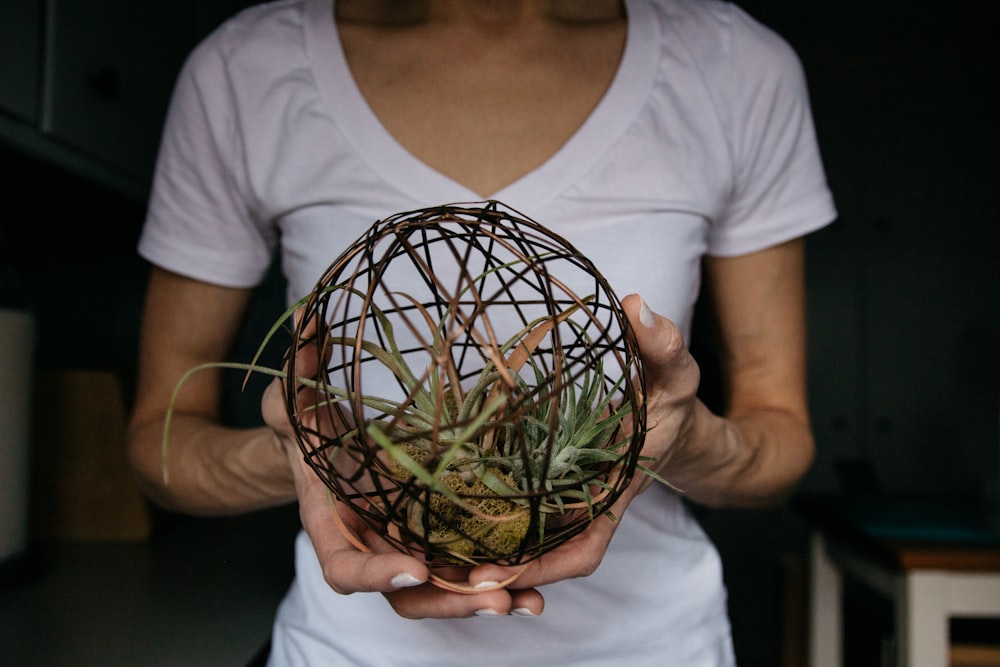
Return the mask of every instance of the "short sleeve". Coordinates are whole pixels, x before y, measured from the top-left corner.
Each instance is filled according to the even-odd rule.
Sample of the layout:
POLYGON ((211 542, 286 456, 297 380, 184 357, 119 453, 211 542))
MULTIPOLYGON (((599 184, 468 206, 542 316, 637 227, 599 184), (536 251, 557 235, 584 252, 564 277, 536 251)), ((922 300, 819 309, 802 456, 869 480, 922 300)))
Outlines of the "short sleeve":
POLYGON ((727 5, 731 22, 728 74, 718 89, 719 106, 732 153, 732 189, 726 205, 709 230, 708 254, 720 256, 744 254, 786 241, 824 226, 834 219, 836 211, 825 177, 811 112, 805 76, 797 55, 785 41, 732 5, 727 5))
POLYGON ((139 254, 157 266, 203 281, 230 287, 252 287, 261 281, 273 257, 277 233, 269 221, 257 219, 246 175, 244 143, 225 60, 224 29, 220 29, 192 52, 181 71, 173 93, 166 120, 145 222, 138 246, 139 254))

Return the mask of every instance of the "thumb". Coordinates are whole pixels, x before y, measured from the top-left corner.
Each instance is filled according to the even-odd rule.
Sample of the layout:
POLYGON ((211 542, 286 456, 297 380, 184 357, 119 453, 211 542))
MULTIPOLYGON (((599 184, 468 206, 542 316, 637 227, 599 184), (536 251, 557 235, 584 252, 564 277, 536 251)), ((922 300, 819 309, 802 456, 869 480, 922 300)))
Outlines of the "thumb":
POLYGON ((671 320, 653 312, 639 294, 630 294, 623 299, 622 305, 638 343, 649 393, 664 391, 675 397, 695 392, 700 380, 700 372, 695 361, 688 351, 681 331, 671 320))

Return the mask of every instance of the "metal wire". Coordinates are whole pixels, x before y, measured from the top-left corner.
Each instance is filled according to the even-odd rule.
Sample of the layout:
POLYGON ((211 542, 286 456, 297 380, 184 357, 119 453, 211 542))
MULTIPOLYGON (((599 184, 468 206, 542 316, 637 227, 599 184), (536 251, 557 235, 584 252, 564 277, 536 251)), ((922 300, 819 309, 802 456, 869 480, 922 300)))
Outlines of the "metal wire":
POLYGON ((644 383, 637 347, 618 299, 594 265, 567 242, 538 223, 496 201, 448 205, 401 213, 377 222, 331 264, 317 284, 298 319, 287 361, 286 404, 305 459, 337 498, 398 549, 420 555, 431 565, 483 562, 522 563, 539 556, 578 534, 612 505, 632 479, 645 433, 644 383), (609 424, 584 455, 597 460, 561 469, 570 457, 567 413, 600 414, 609 424), (499 530, 516 518, 521 530, 499 547, 499 530))

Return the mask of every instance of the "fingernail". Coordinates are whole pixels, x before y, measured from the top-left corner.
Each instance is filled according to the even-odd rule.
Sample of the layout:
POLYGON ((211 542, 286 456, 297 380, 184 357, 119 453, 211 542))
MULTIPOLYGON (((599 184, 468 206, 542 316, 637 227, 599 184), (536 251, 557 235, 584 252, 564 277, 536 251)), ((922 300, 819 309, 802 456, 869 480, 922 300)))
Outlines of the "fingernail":
POLYGON ((409 573, 404 572, 399 574, 392 578, 391 585, 396 589, 416 586, 425 583, 409 573))
POLYGON ((484 581, 475 585, 474 588, 479 590, 483 589, 487 589, 494 588, 499 586, 499 582, 495 581, 484 581))
POLYGON ((654 317, 653 313, 645 301, 645 300, 640 297, 640 304, 639 319, 641 324, 647 328, 651 328, 654 323, 654 317))
POLYGON ((486 608, 475 611, 476 616, 486 617, 490 617, 501 616, 498 612, 492 609, 486 608))
POLYGON ((536 615, 530 609, 524 608, 517 608, 510 611, 511 615, 523 617, 535 617, 536 615))

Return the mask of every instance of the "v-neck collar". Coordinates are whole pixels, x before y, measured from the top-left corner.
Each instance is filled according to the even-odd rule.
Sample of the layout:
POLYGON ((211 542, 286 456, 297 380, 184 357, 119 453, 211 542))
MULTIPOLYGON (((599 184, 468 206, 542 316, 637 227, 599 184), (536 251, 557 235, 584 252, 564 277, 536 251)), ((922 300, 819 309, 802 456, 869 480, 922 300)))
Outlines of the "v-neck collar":
MULTIPOLYGON (((483 200, 483 196, 429 166, 411 153, 389 133, 367 103, 350 72, 335 23, 333 2, 329 0, 309 0, 306 10, 306 45, 322 98, 343 135, 370 167, 390 184, 420 202, 433 203, 483 200)), ((612 145, 630 125, 646 100, 655 76, 659 29, 647 1, 627 0, 628 27, 625 48, 617 71, 607 91, 590 115, 563 146, 538 167, 489 196, 526 210, 535 210, 576 183, 612 145)))

